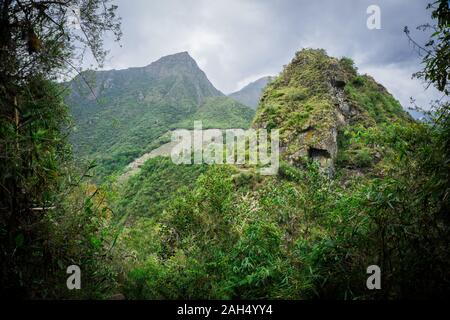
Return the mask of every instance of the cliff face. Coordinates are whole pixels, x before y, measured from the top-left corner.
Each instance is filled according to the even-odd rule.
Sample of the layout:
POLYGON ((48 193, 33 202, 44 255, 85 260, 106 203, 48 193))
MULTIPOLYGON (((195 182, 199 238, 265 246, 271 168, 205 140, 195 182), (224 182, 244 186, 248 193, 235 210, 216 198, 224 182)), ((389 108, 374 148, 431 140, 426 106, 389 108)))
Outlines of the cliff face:
POLYGON ((382 86, 378 84, 369 75, 360 76, 350 59, 346 58, 338 59, 327 56, 324 50, 306 49, 298 52, 290 64, 286 66, 277 78, 269 84, 262 96, 253 125, 255 128, 279 129, 282 157, 291 164, 300 164, 306 157, 317 161, 332 175, 339 153, 343 154, 352 148, 351 143, 345 146, 344 150, 339 150, 340 140, 345 140, 344 132, 358 127, 367 128, 381 125, 387 121, 405 121, 409 118, 400 105, 382 86))

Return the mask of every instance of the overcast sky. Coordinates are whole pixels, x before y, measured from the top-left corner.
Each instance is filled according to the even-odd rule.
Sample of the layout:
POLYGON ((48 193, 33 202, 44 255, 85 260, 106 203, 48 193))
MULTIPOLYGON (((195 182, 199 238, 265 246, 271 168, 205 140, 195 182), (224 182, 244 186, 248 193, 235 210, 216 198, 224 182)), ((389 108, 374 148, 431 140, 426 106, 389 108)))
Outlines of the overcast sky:
POLYGON ((339 0, 321 1, 303 0, 123 0, 118 0, 123 32, 122 47, 109 45, 111 52, 104 69, 119 69, 146 65, 165 55, 187 50, 215 86, 225 93, 229 93, 262 76, 278 74, 284 65, 290 62, 296 51, 306 47, 323 48, 331 55, 337 57, 348 56, 354 60, 361 73, 368 73, 385 86, 405 107, 409 106, 409 97, 413 96, 425 108, 430 100, 440 97, 435 90, 425 91, 422 82, 411 79, 411 74, 420 69, 420 59, 410 45, 402 29, 407 24, 410 28, 413 36, 420 42, 425 42, 426 37, 423 32, 415 30, 416 25, 429 21, 429 13, 425 9, 429 0, 339 0), (369 16, 366 12, 368 5, 377 4, 381 10, 381 30, 369 30, 365 24, 369 16))

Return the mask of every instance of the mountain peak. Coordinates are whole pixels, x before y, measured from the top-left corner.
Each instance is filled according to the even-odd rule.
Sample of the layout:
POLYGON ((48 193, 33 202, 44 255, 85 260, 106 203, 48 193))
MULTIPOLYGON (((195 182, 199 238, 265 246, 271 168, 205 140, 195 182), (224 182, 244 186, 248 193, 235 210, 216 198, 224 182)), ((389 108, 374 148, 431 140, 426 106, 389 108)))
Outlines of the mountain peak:
POLYGON ((261 96, 262 92, 269 82, 270 82, 275 78, 270 76, 265 76, 254 81, 250 83, 245 86, 240 90, 229 94, 229 97, 243 104, 256 109, 261 96))
POLYGON ((151 68, 153 66, 157 65, 174 66, 178 66, 183 65, 192 68, 196 69, 200 69, 195 60, 191 57, 187 51, 183 51, 185 52, 181 52, 165 56, 162 57, 148 65, 147 68, 151 68))
POLYGON ((184 57, 188 57, 192 59, 192 58, 188 52, 189 51, 181 51, 183 52, 174 53, 176 54, 168 55, 169 56, 173 56, 184 57))
MULTIPOLYGON (((292 164, 299 164, 305 156, 316 160, 332 174, 334 165, 338 157, 338 135, 341 140, 349 138, 343 132, 358 131, 362 127, 381 127, 385 123, 408 121, 408 117, 398 102, 380 85, 370 76, 358 74, 352 60, 348 58, 339 59, 328 56, 323 49, 303 49, 297 53, 289 65, 285 67, 278 77, 267 86, 262 96, 253 126, 271 129, 276 128, 280 129, 281 148, 285 159, 292 164)), ((346 149, 340 151, 339 157, 341 164, 347 162, 349 167, 363 158, 378 153, 375 147, 357 149, 361 147, 349 141, 346 149), (352 161, 343 160, 347 158, 352 161)))

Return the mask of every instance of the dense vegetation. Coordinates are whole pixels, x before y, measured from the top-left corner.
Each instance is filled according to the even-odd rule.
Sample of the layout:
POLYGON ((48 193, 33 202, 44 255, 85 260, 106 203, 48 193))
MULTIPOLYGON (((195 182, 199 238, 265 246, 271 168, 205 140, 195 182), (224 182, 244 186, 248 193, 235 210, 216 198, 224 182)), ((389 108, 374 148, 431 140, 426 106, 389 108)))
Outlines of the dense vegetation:
POLYGON ((425 45, 424 69, 418 74, 442 91, 446 97, 427 114, 429 122, 414 122, 391 95, 368 75, 359 75, 350 58, 334 59, 321 50, 301 50, 264 92, 251 126, 281 130, 282 160, 277 176, 262 176, 252 166, 216 165, 174 165, 167 157, 150 158, 135 175, 123 180, 118 176, 126 163, 167 141, 167 131, 180 127, 190 127, 193 120, 204 119, 204 127, 248 127, 253 111, 219 93, 186 53, 166 57, 146 67, 119 71, 81 73, 73 82, 55 85, 55 75, 69 65, 76 55, 74 39, 85 45, 101 62, 103 55, 101 36, 108 30, 120 37, 119 25, 109 1, 81 1, 86 40, 72 33, 64 23, 69 3, 22 1, 20 5, 7 0, 1 5, 0 52, 1 129, 0 224, 1 296, 28 298, 107 298, 120 292, 130 299, 185 298, 388 299, 449 297, 450 232, 449 209, 450 121, 448 95, 448 53, 449 11, 446 0, 437 1, 429 7, 436 23, 431 41, 425 45), (66 290, 67 266, 75 264, 83 268, 82 290, 66 290), (382 290, 367 290, 367 266, 375 264, 382 269, 382 290), (66 135, 71 134, 69 111, 78 130, 71 137, 76 158, 102 159, 85 167, 73 159, 66 135), (64 104, 62 85, 73 89, 66 99, 71 109, 64 104), (327 161, 316 161, 318 153, 327 161), (98 78, 89 84, 89 77, 98 78))
POLYGON ((249 126, 255 112, 247 107, 226 97, 212 85, 193 59, 185 52, 163 57, 145 67, 106 71, 87 71, 65 85, 71 89, 66 101, 70 106, 74 121, 74 131, 71 135, 71 141, 74 146, 74 154, 80 159, 96 160, 98 165, 93 171, 98 181, 120 169, 144 153, 155 148, 155 141, 169 131, 178 128, 193 128, 193 120, 203 120, 203 128, 245 128, 249 126))
POLYGON ((286 149, 283 163, 277 176, 263 178, 252 169, 242 171, 236 167, 214 166, 198 178, 193 188, 183 190, 167 204, 162 214, 150 218, 142 217, 125 229, 120 239, 121 250, 135 252, 133 256, 124 260, 122 291, 130 298, 331 298, 352 299, 449 297, 450 280, 446 268, 450 260, 450 226, 448 220, 449 205, 448 102, 444 101, 430 114, 430 123, 414 122, 390 94, 370 77, 358 74, 350 58, 332 59, 320 50, 305 50, 298 53, 291 64, 265 90, 253 124, 257 127, 280 128, 286 149), (318 163, 306 157, 300 157, 296 163, 291 157, 301 146, 293 144, 292 137, 312 127, 316 130, 311 146, 317 146, 329 129, 337 128, 337 147, 334 175, 325 174, 318 163), (368 291, 365 285, 367 267, 374 263, 382 269, 382 290, 368 291), (346 103, 353 111, 343 124, 338 122, 334 106, 346 103))
POLYGON ((79 49, 83 52, 90 52, 100 63, 105 55, 102 45, 102 37, 105 32, 111 32, 116 40, 120 38, 120 22, 115 15, 116 7, 107 0, 81 1, 5 1, 0 3, 0 133, 0 293, 2 297, 34 298, 64 296, 57 288, 62 288, 66 266, 75 263, 86 263, 86 277, 92 280, 92 290, 83 294, 93 296, 102 289, 94 284, 102 280, 102 271, 97 273, 96 261, 100 261, 103 249, 95 249, 88 240, 96 234, 100 226, 95 217, 99 210, 91 204, 98 193, 81 183, 82 169, 73 168, 70 161, 71 155, 66 139, 70 120, 67 108, 63 102, 61 89, 54 81, 71 66, 80 63, 79 49), (82 37, 68 22, 69 8, 79 5, 82 15, 81 25, 84 31, 82 37), (89 192, 89 198, 84 195, 89 192), (73 202, 69 199, 79 199, 73 202))
POLYGON ((152 159, 147 160, 140 170, 139 174, 130 177, 120 198, 117 211, 121 215, 131 215, 131 217, 160 215, 181 187, 192 188, 199 175, 205 172, 207 168, 206 164, 194 166, 190 165, 175 165, 170 158, 164 157, 157 157, 152 159))
MULTIPOLYGON (((350 59, 342 59, 339 63, 347 70, 346 84, 342 89, 352 107, 358 111, 351 120, 339 129, 335 172, 331 177, 322 170, 318 163, 306 157, 301 159, 301 167, 284 161, 276 177, 261 177, 254 169, 240 170, 234 167, 213 166, 199 177, 193 187, 183 189, 166 204, 162 214, 142 217, 126 228, 120 238, 120 251, 136 253, 125 260, 123 291, 128 298, 226 298, 339 298, 344 299, 441 297, 449 295, 450 280, 444 271, 450 258, 448 250, 450 231, 446 215, 448 211, 448 170, 443 142, 447 139, 445 127, 429 125, 413 121, 390 94, 370 77, 358 75, 350 59), (383 291, 370 291, 365 287, 366 267, 379 264, 383 273, 383 291)), ((315 74, 320 79, 328 71, 307 69, 338 61, 328 57, 320 50, 305 50, 298 53, 286 70, 266 89, 255 122, 257 126, 269 115, 273 121, 280 121, 289 112, 305 113, 304 122, 286 117, 285 127, 279 122, 274 126, 291 133, 309 121, 306 126, 315 126, 315 115, 333 115, 333 102, 327 86, 322 87, 322 103, 308 94, 321 86, 308 78, 296 78, 293 85, 287 81, 285 72, 315 74), (279 113, 266 114, 267 97, 275 99, 279 113), (308 65, 296 66, 296 61, 309 59, 308 65), (302 98, 292 98, 297 92, 302 92, 302 98)), ((146 180, 145 189, 151 190, 166 179, 146 180)), ((137 216, 139 210, 128 213, 137 216)))
POLYGON ((254 111, 246 106, 225 97, 217 97, 213 98, 207 98, 198 108, 193 114, 188 116, 177 124, 173 125, 173 127, 178 128, 193 129, 193 123, 198 120, 202 121, 202 125, 203 129, 210 129, 247 128, 249 127, 254 115, 254 111))

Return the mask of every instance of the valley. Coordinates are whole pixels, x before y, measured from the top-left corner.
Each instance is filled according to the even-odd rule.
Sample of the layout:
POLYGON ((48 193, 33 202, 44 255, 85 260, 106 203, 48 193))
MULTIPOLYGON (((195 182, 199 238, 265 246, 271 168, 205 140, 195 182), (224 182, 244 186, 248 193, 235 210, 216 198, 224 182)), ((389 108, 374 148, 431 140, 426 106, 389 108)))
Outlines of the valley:
POLYGON ((291 300, 430 300, 450 297, 450 120, 449 35, 450 11, 447 0, 436 0, 430 4, 401 0, 371 5, 355 0, 348 3, 299 1, 179 1, 67 0, 62 1, 8 0, 0 4, 0 296, 5 299, 34 300, 156 300, 152 307, 166 307, 165 316, 217 316, 220 304, 224 314, 248 316, 265 313, 282 314, 280 307, 296 307, 291 300), (232 301, 263 300, 265 304, 237 304, 232 301), (409 96, 415 110, 406 111, 409 96), (159 300, 177 300, 173 305, 159 300))
MULTIPOLYGON (((403 210, 395 206, 381 210, 372 194, 381 188, 393 188, 392 182, 383 178, 401 169, 399 142, 412 132, 417 124, 387 90, 368 75, 359 75, 351 58, 332 58, 322 49, 302 49, 276 77, 262 79, 263 89, 255 84, 227 97, 215 89, 188 54, 182 53, 162 58, 147 67, 96 75, 100 80, 95 86, 98 98, 106 101, 85 114, 79 111, 89 105, 89 96, 72 95, 69 100, 78 130, 72 138, 78 156, 100 159, 94 181, 109 181, 101 187, 111 189, 108 204, 114 214, 111 221, 122 221, 123 226, 115 244, 115 256, 124 278, 120 291, 128 298, 196 299, 201 298, 305 298, 313 296, 318 282, 306 270, 316 274, 325 284, 318 294, 323 297, 330 294, 341 297, 350 294, 347 290, 327 286, 324 271, 334 279, 357 278, 361 264, 381 264, 387 272, 398 275, 397 271, 388 267, 386 259, 397 259, 395 255, 381 257, 376 246, 367 249, 371 241, 380 241, 378 232, 379 223, 404 223, 402 216, 395 216, 398 220, 387 222, 381 212, 403 210), (224 130, 229 128, 280 129, 280 168, 276 176, 261 176, 255 166, 188 164, 174 164, 169 156, 176 142, 171 141, 171 131, 178 129, 189 129, 192 138, 194 121, 202 120, 204 129, 224 130), (244 101, 258 101, 256 111, 232 99, 244 101), (350 235, 347 229, 350 224, 356 228, 350 235), (124 90, 109 91, 114 85, 124 90)), ((372 296, 352 282, 351 295, 372 296)), ((393 243, 386 245, 392 250, 403 250, 401 246, 393 243)))

